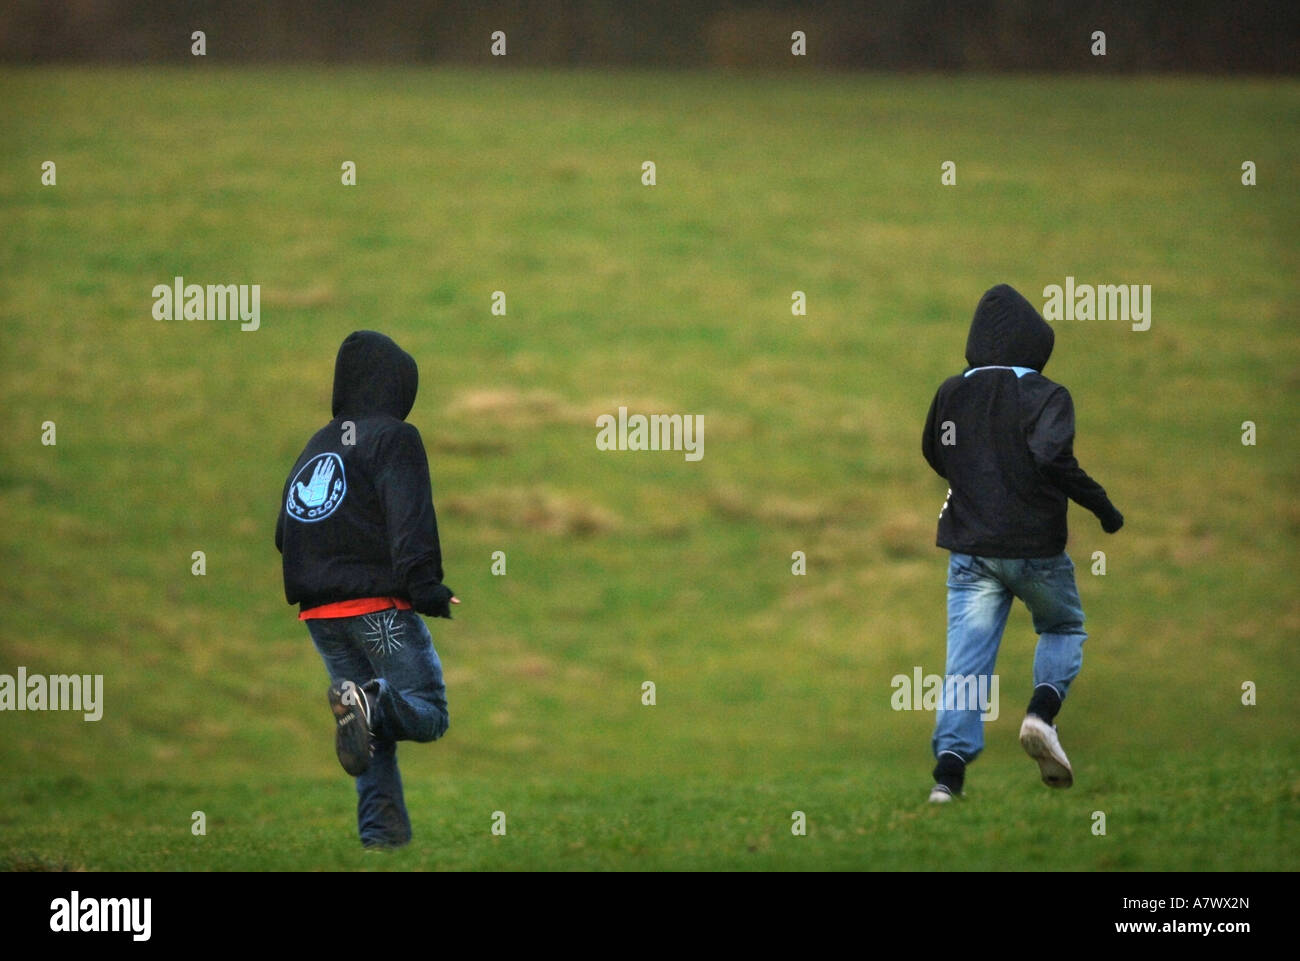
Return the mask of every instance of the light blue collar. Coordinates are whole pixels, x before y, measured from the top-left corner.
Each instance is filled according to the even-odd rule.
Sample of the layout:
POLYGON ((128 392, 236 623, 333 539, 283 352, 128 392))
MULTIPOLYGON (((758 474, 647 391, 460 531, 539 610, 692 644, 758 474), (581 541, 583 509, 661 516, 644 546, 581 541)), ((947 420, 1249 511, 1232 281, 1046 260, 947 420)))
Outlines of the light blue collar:
POLYGON ((1002 370, 1010 370, 1014 371, 1018 379, 1023 378, 1026 374, 1037 373, 1039 372, 1030 368, 1018 366, 1010 366, 991 365, 973 368, 965 372, 963 376, 968 377, 972 374, 980 371, 993 369, 1002 370))

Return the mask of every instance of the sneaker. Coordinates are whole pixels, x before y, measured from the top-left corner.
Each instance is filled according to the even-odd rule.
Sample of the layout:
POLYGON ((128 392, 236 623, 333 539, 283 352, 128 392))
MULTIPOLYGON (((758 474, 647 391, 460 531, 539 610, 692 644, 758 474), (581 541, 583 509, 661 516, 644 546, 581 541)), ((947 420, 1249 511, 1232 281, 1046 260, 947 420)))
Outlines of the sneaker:
POLYGON ((950 788, 945 785, 936 783, 931 790, 928 799, 930 803, 948 803, 954 800, 954 795, 950 788))
POLYGON ((1043 782, 1051 788, 1069 788, 1073 782, 1072 768, 1060 744, 1056 728, 1035 715, 1029 713, 1024 719, 1020 731, 1020 743, 1028 755, 1038 762, 1043 782))
POLYGON ((378 853, 382 854, 395 852, 406 846, 407 842, 401 843, 369 843, 363 844, 363 854, 367 854, 378 853))
POLYGON ((964 783, 965 761, 953 751, 943 751, 938 756, 936 765, 932 773, 935 783, 931 791, 929 799, 931 803, 946 803, 957 797, 961 797, 964 783))
POLYGON ((331 709, 336 719, 336 753, 341 764, 346 772, 355 777, 364 773, 369 767, 373 751, 370 728, 370 709, 367 696, 362 688, 352 681, 346 680, 330 686, 328 696, 331 709))
POLYGON ((367 853, 374 852, 392 852, 408 846, 411 842, 412 838, 408 835, 403 838, 395 839, 391 838, 377 839, 367 841, 363 840, 363 851, 367 853))

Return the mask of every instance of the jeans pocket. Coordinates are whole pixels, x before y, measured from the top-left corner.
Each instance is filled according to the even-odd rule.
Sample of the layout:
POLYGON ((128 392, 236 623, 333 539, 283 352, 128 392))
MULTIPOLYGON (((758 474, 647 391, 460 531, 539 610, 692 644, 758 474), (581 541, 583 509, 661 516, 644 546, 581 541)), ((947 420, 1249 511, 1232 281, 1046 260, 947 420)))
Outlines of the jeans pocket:
POLYGON ((966 584, 973 583, 984 575, 978 568, 978 560, 972 555, 956 553, 951 554, 949 573, 949 583, 966 584))
POLYGON ((431 632, 423 617, 413 609, 399 611, 400 616, 406 627, 408 637, 416 644, 420 645, 427 644, 432 647, 433 641, 431 632))

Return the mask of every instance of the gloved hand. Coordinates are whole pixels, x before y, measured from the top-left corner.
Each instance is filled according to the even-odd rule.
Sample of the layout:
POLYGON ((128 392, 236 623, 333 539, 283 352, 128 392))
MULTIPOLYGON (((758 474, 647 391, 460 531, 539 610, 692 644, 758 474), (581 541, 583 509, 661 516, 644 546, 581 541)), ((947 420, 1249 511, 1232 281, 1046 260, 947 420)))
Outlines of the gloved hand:
POLYGON ((450 606, 455 595, 453 591, 445 585, 439 584, 432 588, 427 595, 421 598, 418 604, 412 604, 418 612, 428 616, 452 619, 450 606))
POLYGON ((1099 519, 1103 530, 1107 533, 1114 533, 1121 529, 1124 523, 1124 516, 1112 505, 1108 505, 1108 509, 1098 514, 1099 519))

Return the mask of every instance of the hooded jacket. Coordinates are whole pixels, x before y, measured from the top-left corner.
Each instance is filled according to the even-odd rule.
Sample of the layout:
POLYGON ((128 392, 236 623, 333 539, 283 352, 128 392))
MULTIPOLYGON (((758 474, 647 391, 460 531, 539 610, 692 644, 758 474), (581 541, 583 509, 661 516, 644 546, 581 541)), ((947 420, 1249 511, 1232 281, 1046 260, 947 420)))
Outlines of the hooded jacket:
POLYGON ((1108 533, 1118 529, 1124 521, 1103 490, 1078 464, 1072 451, 1075 429, 1073 402, 1067 389, 1042 375, 1054 346, 1054 330, 1025 298, 1008 285, 997 285, 983 295, 972 319, 965 354, 969 368, 941 384, 930 407, 922 442, 923 455, 934 470, 949 482, 949 493, 939 517, 936 545, 957 552, 997 558, 1051 557, 1064 551, 1067 540, 1067 498, 1095 513, 1108 533))
POLYGON ((350 333, 338 350, 333 387, 332 420, 313 435, 297 459, 284 486, 274 542, 282 555, 286 601, 308 608, 355 598, 396 597, 408 600, 417 612, 449 618, 451 591, 442 584, 443 569, 427 459, 419 430, 404 421, 413 406, 418 386, 418 368, 413 358, 388 337, 372 330, 350 333))

